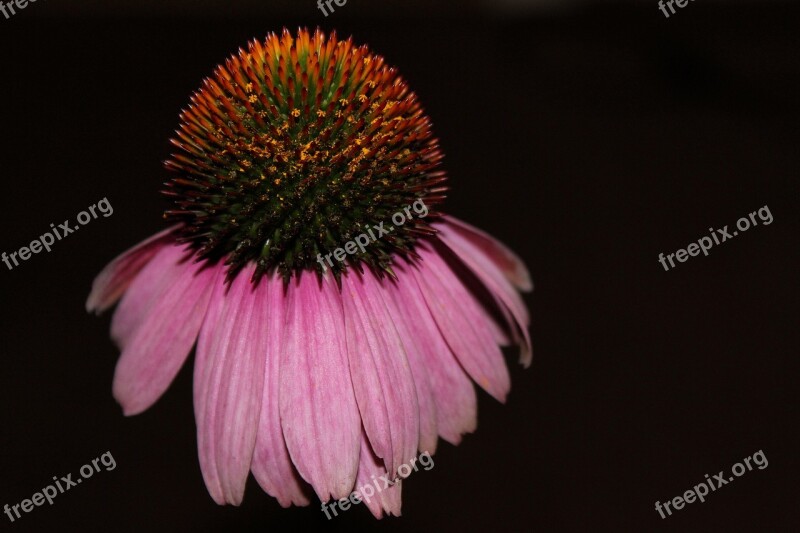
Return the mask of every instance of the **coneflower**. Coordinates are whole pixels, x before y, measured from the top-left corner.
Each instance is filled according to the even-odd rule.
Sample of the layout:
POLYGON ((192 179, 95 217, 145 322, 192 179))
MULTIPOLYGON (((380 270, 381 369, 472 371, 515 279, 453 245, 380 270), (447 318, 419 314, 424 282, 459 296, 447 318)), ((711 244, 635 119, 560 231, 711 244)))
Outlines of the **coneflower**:
MULTIPOLYGON (((518 292, 532 289, 526 267, 510 250, 483 232, 437 210, 446 190, 441 151, 417 98, 395 71, 365 47, 320 32, 284 32, 241 49, 204 82, 180 117, 174 153, 165 165, 176 173, 163 191, 175 204, 164 216, 173 225, 117 257, 95 279, 86 309, 102 313, 122 298, 112 319, 111 335, 121 351, 112 389, 127 416, 143 412, 165 392, 196 343, 194 398, 200 463, 207 489, 216 502, 239 505, 251 470, 261 487, 284 506, 308 504, 309 484, 321 501, 348 497, 357 481, 380 475, 396 476, 398 467, 423 452, 434 453, 439 436, 455 445, 476 427, 476 395, 472 381, 502 402, 511 386, 500 346, 518 344, 523 365, 530 364, 529 316, 518 292), (318 259, 412 206, 425 205, 425 216, 410 217, 328 267, 318 259)), ((374 515, 400 514, 400 481, 367 504, 374 515)))

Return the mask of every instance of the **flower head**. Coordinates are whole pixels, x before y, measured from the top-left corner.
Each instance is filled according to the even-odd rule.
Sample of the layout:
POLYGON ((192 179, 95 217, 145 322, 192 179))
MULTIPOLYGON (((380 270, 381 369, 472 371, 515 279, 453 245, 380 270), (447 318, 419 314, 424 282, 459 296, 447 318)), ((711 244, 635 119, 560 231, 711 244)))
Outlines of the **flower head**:
MULTIPOLYGON (((180 149, 166 164, 178 175, 167 183, 166 193, 177 206, 165 214, 168 219, 181 223, 181 238, 191 243, 201 258, 225 258, 233 274, 249 262, 256 264, 255 277, 276 268, 286 275, 317 267, 317 254, 336 247, 418 199, 430 207, 443 200, 445 174, 437 169, 442 156, 418 100, 394 69, 365 47, 321 33, 300 31, 296 37, 285 30, 281 36, 272 33, 263 43, 255 40, 217 68, 192 97, 190 106, 181 115, 181 124, 172 143, 180 149)), ((396 254, 408 254, 419 236, 433 234, 426 220, 416 219, 352 258, 353 262, 385 269, 396 254)), ((335 273, 344 267, 337 263, 335 273)))
MULTIPOLYGON (((114 259, 96 278, 86 308, 100 313, 118 302, 110 332, 121 351, 112 391, 128 416, 147 410, 166 390, 195 345, 194 398, 200 465, 209 494, 219 503, 240 504, 249 473, 284 506, 309 504, 309 488, 323 501, 339 499, 376 477, 402 478, 402 467, 420 453, 434 453, 439 437, 456 444, 477 426, 475 383, 502 402, 511 386, 500 346, 519 345, 523 364, 530 364, 529 314, 517 291, 532 289, 526 267, 510 250, 486 234, 450 216, 419 213, 351 255, 350 267, 322 268, 314 257, 340 246, 371 225, 381 225, 410 204, 435 205, 442 200, 444 174, 437 169, 441 154, 413 93, 381 59, 347 41, 303 31, 255 42, 216 70, 183 113, 175 144, 180 150, 166 164, 178 173, 166 186, 177 207, 165 216, 177 223, 114 259)), ((365 503, 376 516, 400 513, 401 480, 365 503)))

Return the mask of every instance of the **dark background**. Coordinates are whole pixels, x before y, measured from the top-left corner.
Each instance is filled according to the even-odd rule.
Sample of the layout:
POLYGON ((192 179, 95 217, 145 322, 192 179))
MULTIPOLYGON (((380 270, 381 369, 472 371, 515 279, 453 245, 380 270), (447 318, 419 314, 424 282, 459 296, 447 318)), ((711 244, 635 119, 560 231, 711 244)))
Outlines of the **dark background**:
POLYGON ((0 180, 0 251, 12 252, 106 196, 115 210, 12 270, 0 264, 2 339, 0 382, 0 505, 18 502, 108 450, 118 465, 13 522, 0 514, 0 530, 17 531, 269 531, 312 529, 410 531, 790 531, 800 526, 798 471, 798 116, 800 8, 786 4, 693 2, 666 20, 653 1, 624 4, 567 3, 565 9, 525 9, 522 2, 349 2, 326 20, 311 0, 285 2, 62 2, 41 0, 0 25, 0 180), (526 297, 533 314, 534 364, 524 371, 509 357, 514 387, 505 407, 480 393, 479 430, 456 448, 441 442, 432 471, 416 473, 405 483, 403 517, 375 521, 362 504, 329 523, 317 506, 284 510, 251 479, 242 507, 217 507, 205 490, 197 460, 189 362, 162 400, 143 415, 125 419, 110 393, 117 352, 108 337, 110 314, 99 319, 85 314, 84 302, 95 274, 115 255, 159 229, 165 204, 157 193, 167 174, 162 168, 179 110, 211 69, 248 40, 285 27, 320 25, 369 44, 402 72, 426 106, 443 146, 452 189, 446 209, 506 241, 529 264, 537 289, 526 297), (767 204, 775 218, 666 273, 656 259, 659 253, 671 253, 767 204), (761 449, 770 462, 662 521, 653 503, 670 499, 761 449))

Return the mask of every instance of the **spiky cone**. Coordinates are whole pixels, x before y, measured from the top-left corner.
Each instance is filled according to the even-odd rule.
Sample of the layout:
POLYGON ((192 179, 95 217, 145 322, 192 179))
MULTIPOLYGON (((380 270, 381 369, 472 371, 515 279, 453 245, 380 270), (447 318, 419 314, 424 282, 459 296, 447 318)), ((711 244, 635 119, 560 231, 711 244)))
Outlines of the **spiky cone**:
MULTIPOLYGON (((415 94, 382 58, 348 40, 300 30, 295 36, 285 30, 241 49, 205 80, 181 115, 173 155, 165 165, 175 173, 164 191, 175 205, 164 215, 173 225, 114 259, 95 279, 86 309, 100 313, 121 300, 112 320, 111 335, 121 351, 112 389, 127 416, 143 412, 163 395, 196 343, 194 394, 200 464, 208 491, 217 503, 240 504, 249 472, 282 505, 307 505, 311 488, 322 501, 347 497, 353 489, 378 475, 396 478, 401 467, 422 452, 434 453, 439 437, 456 444, 477 426, 475 383, 501 402, 511 386, 500 346, 518 345, 522 364, 530 364, 529 314, 518 292, 532 289, 526 267, 510 250, 483 232, 437 210, 446 190, 439 147, 415 94), (390 228, 346 256, 347 262, 330 260, 331 252, 382 224, 390 228)), ((400 514, 400 481, 366 503, 374 515, 400 514)))

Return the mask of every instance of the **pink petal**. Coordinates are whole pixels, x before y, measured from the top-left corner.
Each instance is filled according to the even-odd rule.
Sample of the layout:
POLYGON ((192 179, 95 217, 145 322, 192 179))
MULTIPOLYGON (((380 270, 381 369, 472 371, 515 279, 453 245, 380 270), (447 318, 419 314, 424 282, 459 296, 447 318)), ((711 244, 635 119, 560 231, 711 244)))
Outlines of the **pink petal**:
POLYGON ((510 378, 501 351, 495 342, 484 314, 472 295, 467 290, 456 275, 445 263, 439 254, 421 245, 416 248, 422 259, 418 267, 410 269, 421 288, 429 309, 448 344, 468 374, 485 390, 499 401, 504 402, 510 387, 510 378))
POLYGON ((214 500, 221 505, 226 502, 216 462, 216 452, 217 442, 214 434, 216 411, 213 407, 217 398, 215 385, 218 368, 217 355, 229 340, 217 332, 216 325, 234 318, 224 313, 241 298, 241 290, 236 301, 232 302, 222 268, 219 269, 215 278, 213 289, 204 322, 199 334, 196 351, 193 382, 194 389, 193 396, 197 433, 199 462, 206 487, 214 500))
POLYGON ((140 271, 153 257, 162 248, 168 245, 172 238, 172 234, 176 227, 172 227, 154 235, 118 256, 107 265, 94 280, 91 291, 86 303, 87 312, 95 312, 99 314, 114 305, 140 271))
POLYGON ((134 334, 156 304, 163 299, 164 293, 177 282, 191 267, 185 247, 180 245, 171 245, 161 248, 136 277, 124 295, 112 318, 111 329, 111 336, 121 350, 125 349, 134 334))
POLYGON ((113 386, 114 396, 122 406, 126 415, 138 414, 150 407, 167 389, 186 359, 195 341, 206 311, 214 273, 213 269, 203 269, 198 265, 187 262, 177 266, 182 272, 154 303, 125 347, 117 364, 113 386))
MULTIPOLYGON (((393 283, 386 282, 381 293, 389 313, 389 320, 394 323, 408 358, 416 388, 419 407, 419 421, 420 429, 419 450, 435 454, 438 438, 436 402, 429 375, 429 366, 426 349, 421 346, 423 339, 414 334, 415 326, 407 322, 407 315, 401 308, 404 304, 398 301, 395 297, 397 290, 393 283)), ((473 388, 466 377, 468 387, 473 388)), ((445 344, 444 349, 450 351, 445 344)))
POLYGON ((351 381, 342 304, 338 289, 330 275, 325 277, 320 288, 315 276, 306 274, 288 288, 288 307, 284 348, 281 358, 280 407, 283 432, 291 458, 301 476, 313 486, 320 500, 325 501, 332 497, 339 499, 349 495, 356 478, 360 445, 361 423, 351 381))
POLYGON ((388 293, 395 301, 396 307, 403 315, 411 337, 416 338, 421 349, 421 366, 427 372, 436 407, 438 431, 442 438, 453 444, 458 444, 463 434, 473 432, 477 426, 477 398, 472 382, 459 364, 442 335, 413 276, 409 271, 415 266, 396 265, 395 270, 398 280, 397 284, 388 286, 388 293))
MULTIPOLYGON (((227 294, 217 288, 212 305, 220 306, 219 316, 216 309, 210 314, 215 320, 203 323, 202 347, 198 344, 198 365, 212 366, 199 371, 204 378, 196 396, 196 410, 198 422, 198 445, 203 473, 210 491, 220 489, 219 493, 213 495, 217 501, 239 505, 242 501, 254 451, 262 401, 267 344, 265 312, 262 299, 257 298, 250 280, 255 267, 247 265, 234 279, 227 294), (199 354, 202 348, 202 359, 199 354)), ((263 285, 257 290, 264 291, 263 285)))
POLYGON ((511 283, 520 290, 526 292, 531 291, 533 287, 529 272, 520 258, 506 246, 486 233, 452 216, 443 216, 444 220, 450 224, 476 247, 482 250, 487 257, 499 268, 511 283))
POLYGON ((384 488, 387 484, 385 480, 394 481, 391 475, 387 473, 383 463, 372 451, 367 436, 363 432, 361 442, 361 449, 359 466, 355 489, 374 516, 380 520, 383 516, 384 512, 388 515, 400 516, 402 503, 401 495, 402 487, 402 480, 398 479, 395 483, 384 488), (364 489, 368 486, 372 486, 372 490, 364 489), (367 498, 371 491, 373 496, 367 498))
POLYGON ((263 338, 264 347, 261 351, 266 359, 262 405, 255 448, 251 470, 262 488, 278 500, 283 507, 293 505, 308 505, 309 501, 304 493, 302 483, 291 461, 281 428, 279 402, 280 380, 280 364, 286 324, 286 306, 287 302, 280 277, 264 276, 256 293, 255 309, 263 313, 263 326, 259 333, 263 338))
MULTIPOLYGON (((496 320, 483 306, 479 306, 484 317, 485 322, 489 328, 495 343, 502 347, 510 346, 512 343, 511 339, 505 329, 498 324, 496 320)), ((510 322, 507 310, 502 306, 496 307, 502 312, 506 324, 509 324, 510 322)), ((513 344, 517 344, 516 339, 513 344)))
POLYGON ((382 298, 383 287, 368 268, 362 276, 352 272, 342 278, 342 298, 344 306, 348 348, 350 359, 350 371, 364 429, 377 456, 384 460, 388 470, 394 476, 400 465, 416 456, 416 452, 419 441, 419 409, 413 375, 401 340, 382 298))
POLYGON ((483 251, 448 224, 440 224, 435 227, 439 230, 439 237, 472 271, 488 289, 506 315, 510 314, 509 325, 520 343, 521 347, 521 361, 525 367, 530 366, 532 358, 531 342, 528 329, 529 325, 529 315, 526 307, 516 290, 512 287, 503 274, 483 251))

